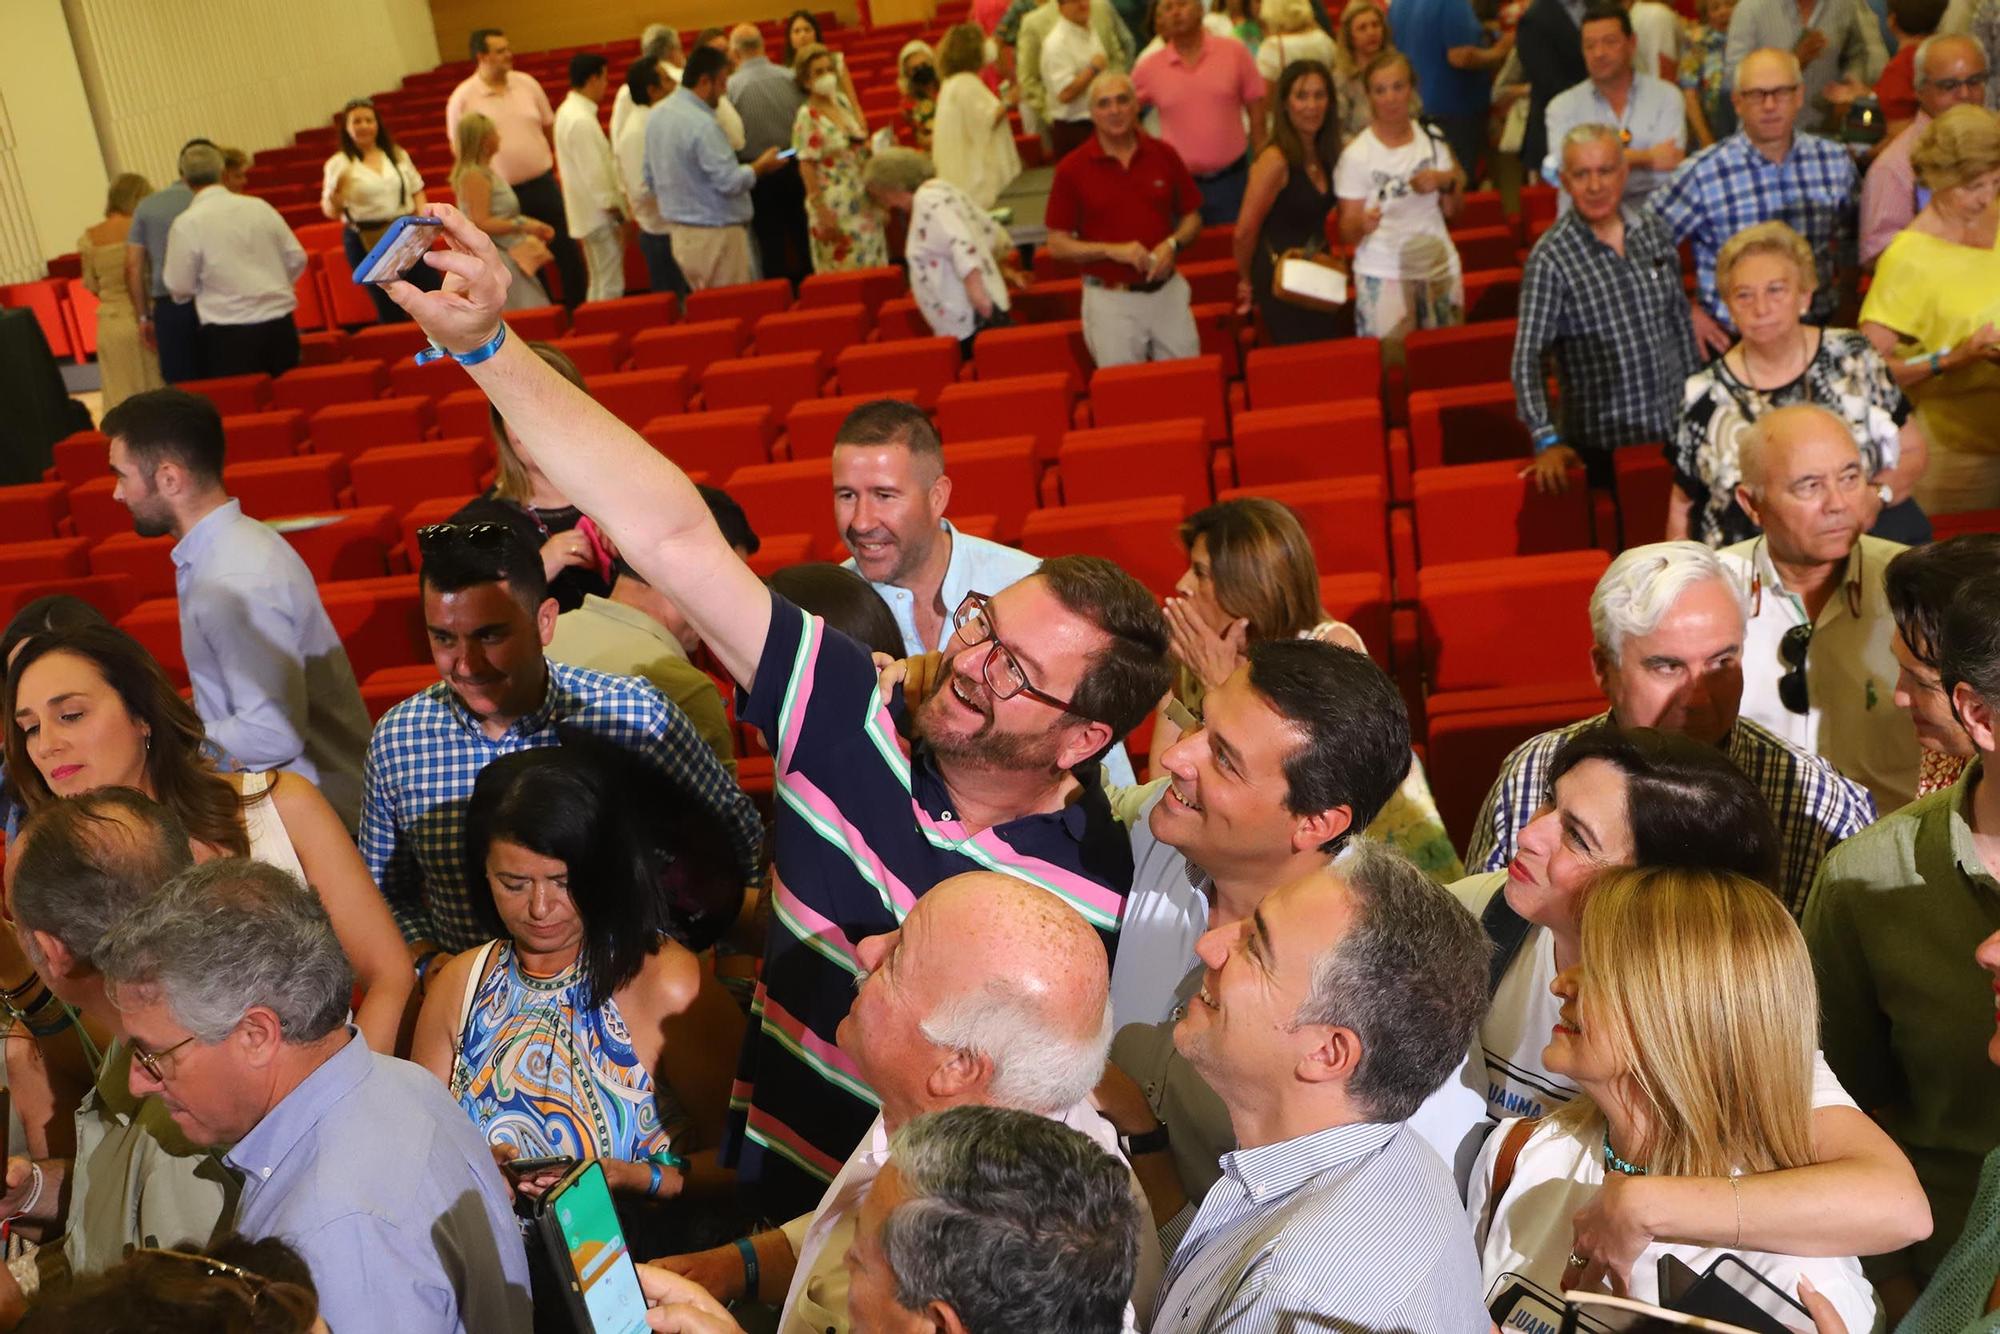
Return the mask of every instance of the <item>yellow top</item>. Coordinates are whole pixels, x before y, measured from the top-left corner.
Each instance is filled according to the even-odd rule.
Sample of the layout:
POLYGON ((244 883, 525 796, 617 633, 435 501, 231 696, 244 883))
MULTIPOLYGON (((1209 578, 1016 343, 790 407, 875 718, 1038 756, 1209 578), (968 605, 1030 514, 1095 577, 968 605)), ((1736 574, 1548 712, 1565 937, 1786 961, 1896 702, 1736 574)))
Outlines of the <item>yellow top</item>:
MULTIPOLYGON (((1861 312, 1861 322, 1876 322, 1898 332, 1905 346, 1898 350, 1902 356, 1924 355, 1960 346, 1985 323, 2000 325, 2000 249, 1965 246, 1908 227, 1896 236, 1881 257, 1861 312)), ((2000 453, 2000 438, 1990 429, 2000 410, 2000 366, 1982 360, 1925 381, 1908 389, 1932 446, 1961 452, 2000 453)))

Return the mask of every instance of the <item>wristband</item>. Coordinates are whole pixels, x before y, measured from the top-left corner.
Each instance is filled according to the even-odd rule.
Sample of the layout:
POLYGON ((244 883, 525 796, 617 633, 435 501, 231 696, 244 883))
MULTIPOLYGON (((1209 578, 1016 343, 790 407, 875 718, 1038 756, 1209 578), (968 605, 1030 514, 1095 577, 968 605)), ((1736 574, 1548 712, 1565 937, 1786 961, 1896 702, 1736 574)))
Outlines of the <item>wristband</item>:
POLYGON ((650 1174, 648 1189, 649 1196, 659 1197, 663 1180, 663 1174, 662 1167, 657 1163, 649 1161, 648 1165, 650 1174))
POLYGON ((448 356, 462 367, 476 366, 492 358, 504 344, 507 334, 506 326, 502 321, 493 337, 486 343, 464 354, 452 353, 432 341, 431 346, 415 354, 414 360, 417 365, 422 366, 448 356))
POLYGON ((1941 374, 1941 351, 1933 351, 1928 358, 1930 372, 1933 377, 1941 374))
POLYGON ((759 1287, 760 1267, 754 1245, 750 1238, 737 1238, 734 1244, 743 1258, 745 1269, 745 1297, 755 1301, 759 1287))
POLYGON ((1167 1124, 1162 1122, 1151 1130, 1132 1135, 1122 1135, 1118 1137, 1120 1146, 1128 1160, 1143 1155, 1165 1151, 1170 1145, 1170 1133, 1167 1124))
POLYGON ((1553 427, 1544 427, 1534 433, 1532 438, 1533 452, 1538 455, 1561 443, 1559 432, 1553 427))

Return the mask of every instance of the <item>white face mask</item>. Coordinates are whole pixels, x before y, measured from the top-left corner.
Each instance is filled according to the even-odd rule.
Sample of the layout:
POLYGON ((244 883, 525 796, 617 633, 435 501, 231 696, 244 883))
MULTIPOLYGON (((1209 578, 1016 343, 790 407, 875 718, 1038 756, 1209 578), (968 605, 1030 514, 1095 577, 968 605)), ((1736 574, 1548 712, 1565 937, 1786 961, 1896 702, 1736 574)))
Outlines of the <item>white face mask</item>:
POLYGON ((830 97, 838 90, 838 83, 837 76, 830 72, 818 74, 812 81, 811 89, 814 94, 825 97, 830 97))

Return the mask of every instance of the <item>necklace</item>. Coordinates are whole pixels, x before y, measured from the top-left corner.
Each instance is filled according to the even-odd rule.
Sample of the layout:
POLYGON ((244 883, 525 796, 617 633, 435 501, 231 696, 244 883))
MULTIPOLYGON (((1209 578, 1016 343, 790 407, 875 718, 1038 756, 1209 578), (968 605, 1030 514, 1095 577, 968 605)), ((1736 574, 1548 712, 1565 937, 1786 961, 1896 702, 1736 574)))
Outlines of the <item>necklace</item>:
POLYGON ((1798 331, 1798 353, 1801 359, 1800 371, 1788 376, 1783 376, 1782 371, 1770 376, 1762 375, 1752 361, 1752 350, 1748 343, 1742 345, 1742 355, 1744 373, 1743 379, 1748 387, 1760 393, 1783 388, 1797 381, 1810 367, 1814 359, 1813 335, 1802 325, 1798 331), (1767 378, 1776 378, 1778 383, 1768 386, 1760 383, 1767 378))
POLYGON ((1604 1137, 1602 1148, 1604 1162, 1606 1170, 1628 1176, 1643 1176, 1647 1174, 1647 1168, 1628 1162, 1614 1152, 1607 1127, 1604 1137))

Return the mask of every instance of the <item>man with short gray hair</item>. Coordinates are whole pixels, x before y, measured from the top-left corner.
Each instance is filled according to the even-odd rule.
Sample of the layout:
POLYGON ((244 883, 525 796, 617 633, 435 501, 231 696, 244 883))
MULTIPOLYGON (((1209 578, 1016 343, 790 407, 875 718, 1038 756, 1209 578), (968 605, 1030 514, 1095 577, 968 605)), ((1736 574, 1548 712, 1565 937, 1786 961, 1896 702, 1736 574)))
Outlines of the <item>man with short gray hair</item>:
POLYGON ((182 153, 183 174, 195 196, 169 230, 161 279, 176 301, 193 303, 200 324, 203 371, 209 377, 262 373, 275 377, 298 365, 300 353, 299 334, 292 315, 297 303, 294 285, 308 262, 302 245, 276 209, 259 197, 231 192, 223 183, 224 155, 212 145, 196 144, 182 153))
MULTIPOLYGON (((659 62, 668 80, 667 92, 678 83, 686 59, 678 32, 670 25, 653 22, 642 31, 639 60, 659 62)), ((620 83, 615 93, 608 131, 608 137, 615 151, 628 119, 638 107, 630 83, 620 83)))
POLYGON ((1781 839, 1778 891, 1796 915, 1826 850, 1876 819, 1876 805, 1866 790, 1817 756, 1801 750, 1740 714, 1747 602, 1721 557, 1701 543, 1677 541, 1631 547, 1612 562, 1593 592, 1591 670, 1611 706, 1607 712, 1533 737, 1510 752, 1476 820, 1465 862, 1469 872, 1503 870, 1514 857, 1519 833, 1548 800, 1548 770, 1562 744, 1576 733, 1609 720, 1620 727, 1649 727, 1680 733, 1723 749, 1766 797, 1781 839))
POLYGON ((318 896, 284 871, 261 862, 221 858, 180 874, 110 931, 97 955, 133 1053, 132 1093, 159 1096, 176 1124, 196 1144, 231 1147, 223 1160, 243 1181, 234 1228, 248 1238, 282 1237, 300 1252, 315 1274, 321 1314, 332 1328, 397 1330, 400 1334, 527 1334, 532 1325, 526 1257, 508 1189, 484 1140, 439 1082, 415 1065, 371 1052, 347 1019, 353 976, 318 896))
MULTIPOLYGON (((734 1244, 662 1262, 694 1279, 720 1300, 785 1296, 779 1334, 806 1334, 848 1326, 850 1290, 842 1260, 855 1234, 858 1205, 891 1156, 892 1138, 906 1123, 927 1112, 974 1103, 1008 1107, 1062 1122, 1113 1151, 1116 1134, 1088 1100, 1104 1066, 1111 1035, 1108 968, 1102 942, 1081 915, 1048 891, 1015 877, 984 871, 951 876, 918 899, 898 930, 863 940, 856 951, 862 970, 852 1008, 837 1030, 838 1050, 817 1056, 846 1081, 863 1083, 879 1099, 880 1115, 829 1186, 816 1212, 734 1244)), ((1157 1240, 1151 1227, 1143 1229, 1134 1317, 1142 1324, 1161 1271, 1157 1240)))
POLYGON ((1990 78, 1985 50, 1979 42, 1964 35, 1935 35, 1925 39, 1916 49, 1913 72, 1919 112, 1913 121, 1878 151, 1864 178, 1860 199, 1859 258, 1864 267, 1872 267, 1897 233, 1910 224, 1918 212, 1917 187, 1911 154, 1932 120, 1958 104, 1982 104, 1990 78))
POLYGON ((1151 1328, 1157 1334, 1309 1327, 1408 1334, 1455 1334, 1487 1327, 1483 1285, 1453 1173, 1406 1121, 1460 1063, 1484 1013, 1488 949, 1479 925, 1451 894, 1398 852, 1363 840, 1343 860, 1265 896, 1253 915, 1207 933, 1197 950, 1208 972, 1175 1029, 1175 1045, 1228 1106, 1237 1146, 1179 1238, 1151 1328))
MULTIPOLYGON (((806 97, 792 73, 769 60, 761 31, 752 23, 738 24, 730 33, 730 52, 735 68, 728 80, 728 96, 741 115, 744 129, 743 156, 748 157, 772 148, 781 152, 791 147, 793 126, 806 97)), ((805 185, 797 159, 787 159, 774 171, 760 178, 752 191, 753 225, 764 278, 785 277, 796 285, 811 269, 805 185)))
POLYGON ((142 199, 133 212, 126 247, 126 286, 138 319, 141 337, 158 351, 163 381, 169 385, 202 377, 199 343, 200 330, 193 306, 177 302, 167 290, 163 278, 170 227, 192 202, 193 192, 186 180, 185 153, 196 146, 215 147, 208 139, 190 139, 176 159, 177 180, 142 199))

